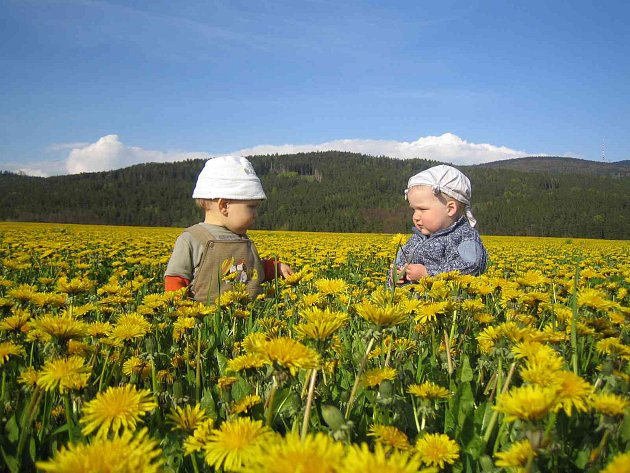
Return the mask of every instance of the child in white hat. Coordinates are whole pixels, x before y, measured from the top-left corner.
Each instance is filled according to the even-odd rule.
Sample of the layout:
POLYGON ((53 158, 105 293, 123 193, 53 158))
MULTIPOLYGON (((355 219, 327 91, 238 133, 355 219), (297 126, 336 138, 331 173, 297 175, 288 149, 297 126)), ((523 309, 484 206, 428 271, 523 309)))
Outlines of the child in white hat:
POLYGON ((475 227, 476 221, 472 213, 470 204, 471 194, 471 187, 469 179, 457 169, 446 165, 439 165, 416 174, 409 179, 405 195, 413 212, 412 219, 414 226, 412 236, 398 252, 394 264, 397 270, 396 275, 398 285, 415 282, 424 277, 457 270, 462 274, 480 275, 487 269, 487 252, 475 227))
POLYGON ((261 260, 252 241, 246 235, 247 231, 254 223, 259 205, 266 197, 261 184, 250 162, 245 157, 231 156, 222 156, 208 160, 198 177, 193 196, 197 205, 205 211, 204 221, 186 229, 177 239, 165 273, 165 290, 170 291, 188 287, 195 300, 206 303, 213 303, 220 294, 234 288, 235 283, 243 283, 252 298, 262 292, 261 283, 277 276, 285 277, 293 273, 288 265, 272 260, 261 260))

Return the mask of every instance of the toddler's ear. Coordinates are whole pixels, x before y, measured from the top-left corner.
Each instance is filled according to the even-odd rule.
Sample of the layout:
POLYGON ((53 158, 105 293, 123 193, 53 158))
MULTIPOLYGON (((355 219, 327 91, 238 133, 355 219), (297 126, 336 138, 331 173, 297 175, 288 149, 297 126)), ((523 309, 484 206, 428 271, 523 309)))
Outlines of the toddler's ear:
POLYGON ((452 217, 455 216, 458 210, 458 206, 456 202, 455 201, 451 199, 452 200, 448 200, 446 205, 447 207, 447 212, 448 216, 452 217))

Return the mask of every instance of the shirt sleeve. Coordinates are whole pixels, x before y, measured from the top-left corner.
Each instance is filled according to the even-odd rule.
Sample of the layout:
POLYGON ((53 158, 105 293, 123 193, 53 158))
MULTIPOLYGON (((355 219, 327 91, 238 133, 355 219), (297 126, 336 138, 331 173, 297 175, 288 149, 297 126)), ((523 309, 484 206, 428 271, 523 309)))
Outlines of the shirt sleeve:
POLYGON ((177 276, 192 281, 194 270, 193 249, 189 239, 186 233, 184 233, 177 238, 170 258, 165 271, 165 276, 177 276))
POLYGON ((481 243, 474 240, 463 240, 458 245, 454 245, 445 249, 444 258, 439 261, 430 261, 426 263, 427 272, 432 276, 441 273, 454 271, 458 271, 462 274, 480 275, 485 269, 486 252, 481 243))

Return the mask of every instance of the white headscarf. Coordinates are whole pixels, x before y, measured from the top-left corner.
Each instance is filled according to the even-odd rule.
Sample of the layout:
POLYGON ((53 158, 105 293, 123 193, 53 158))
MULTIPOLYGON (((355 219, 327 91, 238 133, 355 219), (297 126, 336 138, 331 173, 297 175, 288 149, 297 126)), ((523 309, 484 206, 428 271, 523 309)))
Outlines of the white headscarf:
POLYGON ((471 185, 469 179, 462 173, 458 170, 448 165, 438 165, 423 171, 413 176, 409 179, 405 195, 406 200, 409 189, 415 186, 428 186, 432 188, 434 194, 442 193, 448 195, 461 203, 465 204, 465 214, 471 226, 474 227, 477 223, 471 211, 471 185))
POLYGON ((208 160, 198 177, 192 197, 210 199, 221 198, 239 200, 256 200, 267 199, 261 184, 252 165, 246 158, 238 156, 220 156, 208 160))

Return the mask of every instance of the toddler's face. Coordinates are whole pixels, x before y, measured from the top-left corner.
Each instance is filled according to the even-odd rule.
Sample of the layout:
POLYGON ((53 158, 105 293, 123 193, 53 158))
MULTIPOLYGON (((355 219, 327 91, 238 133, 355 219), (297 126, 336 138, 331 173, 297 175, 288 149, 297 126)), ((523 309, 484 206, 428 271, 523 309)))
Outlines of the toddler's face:
POLYGON ((434 194, 432 188, 427 186, 418 186, 410 189, 407 196, 410 208, 413 210, 412 220, 416 228, 423 234, 428 236, 453 224, 455 220, 454 215, 455 211, 451 211, 447 201, 443 196, 434 194))
POLYGON ((237 201, 230 201, 228 205, 228 211, 226 224, 225 226, 231 231, 237 234, 245 234, 247 231, 253 224, 257 215, 257 211, 261 201, 257 200, 239 200, 237 201))

